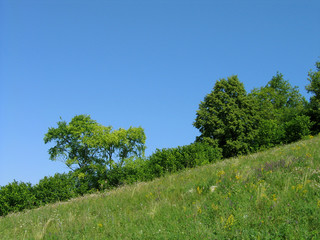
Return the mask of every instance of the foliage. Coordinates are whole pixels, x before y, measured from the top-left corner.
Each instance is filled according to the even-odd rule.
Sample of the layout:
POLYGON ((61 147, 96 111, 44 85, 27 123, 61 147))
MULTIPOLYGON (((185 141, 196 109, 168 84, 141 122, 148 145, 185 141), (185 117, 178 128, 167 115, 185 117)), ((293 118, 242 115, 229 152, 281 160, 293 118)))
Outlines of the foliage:
POLYGON ((84 115, 80 115, 74 117, 68 125, 65 121, 60 121, 57 123, 58 127, 56 128, 51 127, 45 135, 44 140, 46 144, 53 141, 55 142, 55 146, 51 147, 48 152, 51 160, 56 160, 60 158, 65 162, 67 166, 73 170, 87 167, 95 163, 102 163, 101 159, 97 158, 96 154, 98 150, 89 146, 86 141, 92 136, 98 126, 99 126, 97 122, 91 119, 90 116, 84 115))
POLYGON ((309 116, 301 115, 297 115, 296 117, 285 123, 286 142, 292 142, 297 141, 310 134, 311 124, 309 116))
POLYGON ((261 149, 267 149, 281 143, 285 137, 285 130, 282 122, 281 122, 277 119, 263 119, 263 117, 259 123, 259 127, 257 136, 256 141, 257 141, 256 145, 261 149))
POLYGON ((86 144, 92 148, 97 149, 97 155, 102 159, 104 159, 104 163, 108 165, 110 170, 118 164, 121 168, 124 164, 126 159, 132 157, 142 157, 144 156, 146 136, 145 136, 143 128, 139 127, 131 127, 127 130, 121 128, 117 130, 112 130, 112 127, 105 127, 99 125, 92 134, 92 136, 86 138, 86 144))
POLYGON ((154 176, 158 177, 163 175, 168 172, 170 173, 178 171, 185 168, 189 168, 215 162, 221 159, 221 149, 209 145, 204 143, 193 143, 195 144, 186 145, 181 147, 157 150, 149 158, 148 165, 148 169, 154 176))
POLYGON ((308 81, 310 82, 306 87, 307 92, 313 94, 310 99, 308 114, 310 118, 313 123, 312 130, 313 134, 319 133, 320 131, 320 62, 316 62, 315 66, 316 64, 317 71, 310 71, 308 75, 309 76, 308 81))
POLYGON ((260 100, 259 104, 263 104, 260 108, 267 108, 268 111, 271 111, 268 116, 272 117, 277 114, 282 110, 287 108, 294 109, 298 107, 300 108, 304 106, 305 99, 300 94, 297 86, 292 87, 288 81, 283 79, 283 74, 277 72, 277 74, 268 82, 266 86, 259 89, 254 89, 251 94, 260 100))
POLYGON ((143 129, 140 127, 137 128, 131 127, 127 130, 121 128, 117 130, 113 130, 111 126, 102 126, 92 119, 87 115, 78 115, 73 118, 69 124, 64 121, 60 121, 57 128, 50 128, 44 138, 45 144, 54 141, 56 145, 49 149, 50 159, 53 160, 60 158, 78 175, 85 176, 80 180, 82 192, 86 192, 88 189, 99 188, 101 178, 105 178, 107 170, 118 166, 122 167, 126 158, 144 156, 146 138, 143 129))
POLYGON ((267 148, 283 143, 288 143, 299 140, 303 136, 308 135, 311 124, 309 118, 305 116, 305 108, 307 104, 305 99, 299 92, 298 87, 292 87, 288 81, 284 79, 282 73, 277 73, 268 83, 267 85, 258 89, 253 89, 250 95, 253 98, 257 105, 260 118, 258 132, 256 142, 259 148, 267 148))
MULTIPOLYGON (((227 80, 223 79, 216 82, 212 91, 200 104, 194 124, 199 130, 201 134, 197 137, 196 141, 205 142, 209 143, 213 146, 217 145, 223 149, 223 156, 228 157, 257 151, 260 149, 266 149, 277 145, 296 141, 309 134, 314 120, 318 115, 310 113, 310 117, 306 116, 306 110, 307 102, 303 96, 299 93, 298 87, 292 87, 288 81, 284 79, 282 73, 277 73, 264 87, 253 89, 250 94, 247 94, 242 83, 238 80, 237 76, 231 76, 227 80)), ((317 73, 309 73, 310 79, 317 79, 317 73)), ((308 90, 316 89, 317 84, 309 84, 308 90)))
POLYGON ((19 182, 15 181, 7 185, 0 188, 0 216, 4 216, 11 212, 16 212, 41 206, 50 203, 54 203, 60 201, 65 201, 77 196, 88 193, 93 189, 88 187, 88 181, 84 181, 80 178, 73 172, 60 174, 58 173, 53 176, 45 177, 39 181, 39 183, 33 186, 29 183, 19 182))
POLYGON ((144 158, 139 158, 135 159, 129 158, 130 159, 126 159, 126 164, 122 167, 118 166, 112 169, 107 172, 106 177, 107 186, 113 188, 111 187, 115 187, 126 184, 131 184, 135 182, 138 182, 151 180, 155 178, 155 177, 150 171, 148 163, 148 160, 144 158))
POLYGON ((64 201, 72 198, 78 195, 77 193, 76 182, 74 177, 71 172, 67 174, 61 174, 57 173, 51 177, 45 177, 39 181, 39 183, 33 187, 34 194, 37 201, 37 205, 44 205, 48 203, 53 203, 59 201, 64 201))
POLYGON ((282 121, 287 121, 297 114, 300 114, 305 107, 307 103, 304 97, 300 94, 297 86, 293 87, 290 84, 287 80, 284 80, 282 73, 277 73, 268 83, 267 85, 258 89, 253 89, 250 94, 258 103, 260 114, 263 119, 278 119, 282 121))
POLYGON ((13 211, 14 212, 20 211, 27 208, 31 208, 35 206, 36 199, 34 195, 32 187, 30 183, 26 183, 14 181, 15 182, 10 183, 7 185, 0 188, 0 216, 8 214, 8 213, 13 211))
POLYGON ((198 128, 201 134, 197 139, 197 141, 218 144, 219 147, 223 149, 223 156, 226 157, 234 156, 238 154, 244 154, 250 152, 254 140, 256 135, 256 128, 258 119, 256 106, 247 94, 242 83, 239 81, 237 76, 232 76, 227 79, 222 79, 216 82, 211 93, 207 94, 203 101, 200 104, 194 124, 195 127, 198 128))

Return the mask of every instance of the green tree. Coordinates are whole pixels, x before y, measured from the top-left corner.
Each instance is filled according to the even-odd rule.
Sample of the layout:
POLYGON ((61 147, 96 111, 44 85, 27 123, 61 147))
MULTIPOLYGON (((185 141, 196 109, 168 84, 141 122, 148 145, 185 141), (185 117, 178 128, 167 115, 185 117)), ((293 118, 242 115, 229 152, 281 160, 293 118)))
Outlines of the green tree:
POLYGON ((126 158, 130 158, 139 157, 144 155, 146 137, 145 136, 143 128, 139 127, 137 128, 131 127, 127 130, 121 128, 117 130, 113 130, 111 126, 104 126, 91 119, 91 117, 87 115, 78 115, 73 118, 68 125, 65 121, 58 121, 58 128, 49 128, 48 132, 45 134, 44 143, 55 142, 55 145, 49 149, 50 159, 55 160, 60 159, 65 162, 68 167, 74 171, 79 170, 83 173, 97 174, 105 172, 107 168, 111 169, 116 164, 119 166, 123 166, 126 158))
POLYGON ((244 154, 254 150, 254 142, 258 117, 256 113, 257 108, 246 92, 243 84, 239 81, 237 76, 231 76, 226 79, 222 79, 216 82, 211 93, 207 94, 204 99, 200 104, 195 121, 193 125, 200 131, 201 135, 197 137, 197 141, 206 142, 212 145, 217 145, 223 149, 223 156, 226 157, 234 156, 238 154, 244 154))
POLYGON ((144 156, 145 149, 145 145, 146 137, 143 128, 139 127, 131 127, 127 130, 121 128, 117 130, 112 130, 112 127, 107 127, 99 125, 95 129, 92 136, 86 138, 85 142, 91 147, 98 149, 99 155, 109 167, 111 169, 116 163, 118 167, 122 167, 124 164, 126 159, 131 158, 140 157, 144 156))
POLYGON ((317 71, 309 71, 308 76, 309 76, 308 81, 310 82, 306 87, 307 92, 313 94, 310 99, 308 114, 313 124, 312 129, 312 133, 315 134, 320 132, 320 62, 316 62, 316 67, 317 71))
POLYGON ((51 160, 60 160, 65 161, 66 165, 72 170, 80 168, 84 168, 90 166, 91 164, 102 163, 101 159, 97 158, 97 154, 99 149, 90 147, 87 143, 87 139, 93 136, 94 131, 99 125, 98 123, 90 118, 90 116, 84 115, 78 115, 73 118, 68 125, 66 121, 60 121, 57 123, 58 127, 56 128, 51 127, 45 135, 44 140, 45 144, 53 141, 56 144, 48 150, 51 160))
MULTIPOLYGON (((293 87, 291 85, 288 81, 283 78, 283 74, 278 72, 267 84, 267 85, 258 89, 253 89, 250 94, 257 100, 261 111, 263 111, 263 118, 271 119, 278 115, 280 115, 285 118, 289 118, 294 114, 302 111, 305 107, 307 102, 304 97, 300 94, 297 86, 293 87)), ((287 120, 283 119, 281 120, 287 120)))
POLYGON ((258 89, 253 89, 249 95, 256 101, 256 104, 259 108, 259 112, 260 118, 258 134, 256 140, 260 148, 261 147, 271 147, 277 144, 295 141, 301 138, 300 137, 309 133, 310 123, 309 118, 304 115, 307 102, 303 96, 299 92, 298 87, 292 87, 288 81, 283 78, 283 74, 278 72, 267 84, 267 85, 258 89))

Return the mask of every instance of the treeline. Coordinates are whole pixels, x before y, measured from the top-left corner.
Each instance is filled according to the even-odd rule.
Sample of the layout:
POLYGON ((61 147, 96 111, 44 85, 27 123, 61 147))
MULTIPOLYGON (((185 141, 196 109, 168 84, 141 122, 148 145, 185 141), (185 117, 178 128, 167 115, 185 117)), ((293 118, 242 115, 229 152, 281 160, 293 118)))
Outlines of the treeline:
POLYGON ((216 82, 211 93, 208 94, 200 104, 194 124, 199 130, 201 134, 197 138, 197 142, 205 142, 212 146, 217 146, 223 150, 223 157, 230 157, 266 149, 281 144, 286 144, 296 141, 309 134, 315 135, 320 132, 320 62, 316 62, 316 71, 309 71, 308 76, 309 83, 306 87, 307 91, 312 94, 309 103, 299 92, 298 87, 292 87, 288 81, 284 79, 282 74, 278 73, 263 87, 254 89, 248 94, 244 88, 244 85, 239 81, 237 76, 232 76, 227 79, 222 79, 216 82))
POLYGON ((298 140, 312 132, 316 133, 320 129, 312 128, 315 124, 310 104, 306 100, 299 92, 297 87, 293 87, 284 79, 282 74, 279 73, 270 80, 267 85, 258 89, 253 89, 249 94, 245 91, 243 83, 239 81, 237 76, 232 76, 226 79, 222 79, 216 82, 213 89, 200 104, 194 126, 199 129, 201 134, 197 137, 197 141, 220 147, 223 151, 223 157, 230 157, 253 152, 280 144, 286 144, 298 140))
POLYGON ((71 171, 65 174, 56 174, 52 177, 46 177, 33 186, 29 183, 14 182, 0 188, 0 216, 25 209, 30 209, 50 203, 67 200, 74 197, 99 190, 110 189, 123 184, 128 184, 139 181, 148 181, 160 176, 187 168, 215 162, 221 159, 250 153, 265 149, 281 144, 285 144, 299 140, 303 137, 310 134, 314 135, 320 133, 320 62, 316 62, 316 70, 308 73, 308 84, 305 89, 312 94, 309 102, 299 93, 298 87, 292 87, 282 74, 278 73, 264 86, 248 93, 236 75, 216 81, 212 91, 208 94, 200 104, 193 125, 199 130, 200 134, 192 144, 181 147, 157 150, 149 157, 144 157, 146 136, 142 127, 131 127, 128 129, 114 129, 110 126, 104 126, 98 123, 87 115, 77 115, 68 123, 62 120, 58 122, 56 128, 50 128, 43 139, 45 143, 53 142, 54 146, 49 149, 50 160, 63 160, 71 171))

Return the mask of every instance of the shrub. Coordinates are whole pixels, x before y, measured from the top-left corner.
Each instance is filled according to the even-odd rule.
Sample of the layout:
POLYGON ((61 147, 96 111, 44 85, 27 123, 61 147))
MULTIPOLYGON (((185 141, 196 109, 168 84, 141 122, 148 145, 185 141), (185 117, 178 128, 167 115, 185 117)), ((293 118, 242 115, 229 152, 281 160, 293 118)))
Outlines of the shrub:
POLYGON ((66 173, 60 174, 58 173, 51 177, 45 177, 40 180, 38 184, 34 186, 34 191, 35 195, 38 205, 42 205, 59 201, 67 200, 77 195, 76 190, 76 182, 74 177, 71 172, 67 174, 66 173))
POLYGON ((0 216, 6 215, 10 212, 15 212, 20 211, 27 208, 31 208, 35 206, 36 205, 36 201, 31 184, 32 183, 27 183, 14 181, 5 186, 0 188, 0 216))
POLYGON ((161 176, 167 172, 175 172, 185 168, 190 168, 214 162, 221 159, 222 155, 221 148, 209 146, 208 144, 202 143, 197 142, 189 145, 181 146, 174 148, 164 149, 160 150, 158 149, 149 157, 147 167, 153 176, 157 177, 161 176))
POLYGON ((139 181, 145 181, 150 180, 154 178, 150 173, 148 170, 147 164, 147 160, 142 158, 127 158, 129 159, 125 159, 125 165, 121 167, 121 166, 117 165, 113 168, 112 169, 107 171, 106 178, 106 183, 109 188, 111 187, 115 187, 124 184, 130 184, 139 181))
POLYGON ((302 137, 306 136, 310 134, 311 125, 310 118, 309 116, 301 115, 302 116, 297 116, 288 122, 285 123, 286 138, 288 143, 296 141, 302 139, 302 137))
POLYGON ((274 119, 262 119, 259 127, 256 142, 257 140, 257 149, 264 149, 272 147, 281 143, 285 137, 285 133, 284 124, 282 124, 278 121, 274 119))

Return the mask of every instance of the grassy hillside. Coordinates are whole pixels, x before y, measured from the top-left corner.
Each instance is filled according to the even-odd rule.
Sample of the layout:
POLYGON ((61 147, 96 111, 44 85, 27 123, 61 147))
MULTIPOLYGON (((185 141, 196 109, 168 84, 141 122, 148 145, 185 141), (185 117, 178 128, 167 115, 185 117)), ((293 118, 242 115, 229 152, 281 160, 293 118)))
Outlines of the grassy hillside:
POLYGON ((89 195, 66 202, 50 205, 37 209, 9 215, 0 219, 0 239, 7 239, 226 239, 230 238, 241 239, 320 239, 320 137, 310 137, 310 139, 243 157, 229 159, 218 163, 184 171, 176 174, 157 179, 148 183, 140 183, 124 187, 111 191, 97 194, 89 195))

